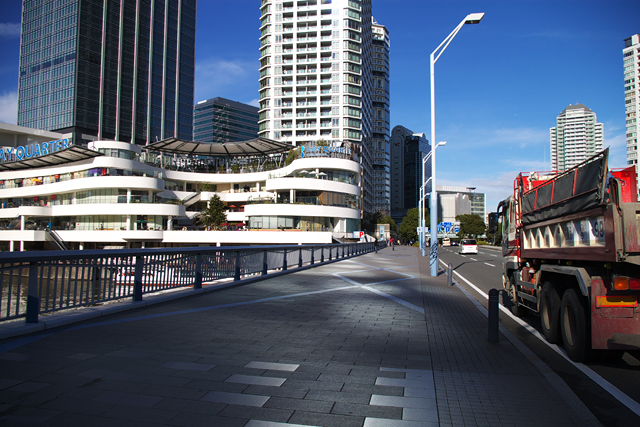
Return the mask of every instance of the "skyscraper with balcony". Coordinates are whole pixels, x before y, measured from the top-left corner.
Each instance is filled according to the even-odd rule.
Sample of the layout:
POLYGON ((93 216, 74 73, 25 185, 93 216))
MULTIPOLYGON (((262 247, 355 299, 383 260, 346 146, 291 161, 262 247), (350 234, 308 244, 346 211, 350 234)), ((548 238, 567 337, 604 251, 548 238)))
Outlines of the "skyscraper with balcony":
POLYGON ((626 135, 627 147, 627 164, 635 166, 637 175, 638 171, 638 136, 640 133, 640 122, 638 122, 638 115, 640 103, 640 34, 637 34, 624 40, 625 46, 623 50, 624 72, 625 104, 626 135))
POLYGON ((390 148, 389 144, 390 134, 390 45, 389 32, 385 26, 378 24, 374 18, 372 30, 373 35, 372 46, 373 55, 372 64, 372 87, 373 116, 372 165, 373 171, 373 211, 390 213, 390 148))
POLYGON ((194 107, 194 119, 193 140, 199 142, 204 142, 223 143, 231 141, 244 141, 256 138, 258 137, 258 108, 253 106, 219 97, 198 102, 194 107))
POLYGON ((261 5, 260 68, 260 103, 259 136, 268 138, 287 141, 296 145, 312 145, 321 140, 336 145, 340 144, 349 145, 362 165, 362 183, 363 211, 373 212, 372 146, 373 142, 372 127, 373 116, 372 95, 372 29, 371 0, 263 0, 261 5))
POLYGON ((18 125, 63 133, 72 133, 75 145, 94 139, 110 139, 141 144, 169 137, 192 139, 196 9, 196 0, 111 1, 99 0, 24 0, 23 5, 20 56, 20 69, 18 103, 18 125))
POLYGON ((557 119, 557 126, 550 129, 550 146, 551 170, 556 171, 566 170, 580 163, 604 149, 604 133, 602 124, 598 123, 594 112, 582 104, 570 105, 561 112, 557 119))

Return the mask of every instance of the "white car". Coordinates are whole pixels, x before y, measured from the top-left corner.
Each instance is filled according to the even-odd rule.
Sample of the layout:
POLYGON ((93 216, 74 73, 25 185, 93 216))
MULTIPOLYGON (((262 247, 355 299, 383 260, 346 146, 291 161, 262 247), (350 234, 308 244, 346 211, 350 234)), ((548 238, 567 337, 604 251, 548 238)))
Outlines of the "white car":
POLYGON ((473 239, 462 239, 460 243, 459 250, 459 254, 478 254, 478 250, 477 241, 473 239))

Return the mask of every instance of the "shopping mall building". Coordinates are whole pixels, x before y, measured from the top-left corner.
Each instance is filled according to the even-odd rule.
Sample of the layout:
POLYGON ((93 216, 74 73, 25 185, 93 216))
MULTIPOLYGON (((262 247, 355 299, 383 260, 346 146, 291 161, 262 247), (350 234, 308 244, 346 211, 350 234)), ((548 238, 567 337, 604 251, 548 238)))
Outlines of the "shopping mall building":
POLYGON ((329 243, 350 236, 360 228, 361 206, 360 187, 361 167, 348 145, 312 146, 297 149, 297 158, 289 154, 293 147, 289 144, 262 138, 247 141, 222 144, 199 143, 171 138, 143 147, 118 141, 93 141, 85 147, 76 146, 68 136, 0 123, 0 250, 84 249, 254 244, 296 244, 329 243), (202 212, 216 194, 226 206, 227 222, 216 230, 207 230, 202 224, 202 212))

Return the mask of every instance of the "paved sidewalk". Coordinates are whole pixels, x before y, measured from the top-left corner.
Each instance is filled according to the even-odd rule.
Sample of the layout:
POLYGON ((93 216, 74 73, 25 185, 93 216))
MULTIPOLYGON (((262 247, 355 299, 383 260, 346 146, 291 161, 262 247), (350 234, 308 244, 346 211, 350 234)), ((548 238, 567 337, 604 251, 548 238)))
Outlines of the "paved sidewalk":
POLYGON ((429 278, 428 260, 418 256, 419 250, 402 246, 249 284, 84 321, 72 325, 0 341, 0 425, 15 426, 232 426, 263 427, 305 426, 376 427, 455 426, 578 426, 599 424, 561 381, 531 354, 524 354, 501 334, 499 343, 488 343, 486 318, 458 287, 447 287, 445 277, 429 278))

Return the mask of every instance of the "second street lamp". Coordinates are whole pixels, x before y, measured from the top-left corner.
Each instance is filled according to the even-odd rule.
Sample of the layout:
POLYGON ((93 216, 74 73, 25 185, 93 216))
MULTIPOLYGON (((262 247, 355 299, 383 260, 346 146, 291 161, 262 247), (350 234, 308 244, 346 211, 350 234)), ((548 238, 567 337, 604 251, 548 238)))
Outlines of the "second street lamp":
POLYGON ((430 76, 431 98, 431 166, 432 171, 431 176, 431 184, 432 188, 430 202, 430 232, 431 236, 430 249, 430 276, 435 277, 438 273, 438 248, 437 225, 437 203, 436 180, 436 173, 435 150, 436 146, 433 142, 435 141, 435 78, 434 74, 435 68, 435 64, 449 44, 465 24, 478 24, 483 18, 485 13, 473 13, 466 16, 460 23, 430 55, 430 76))

